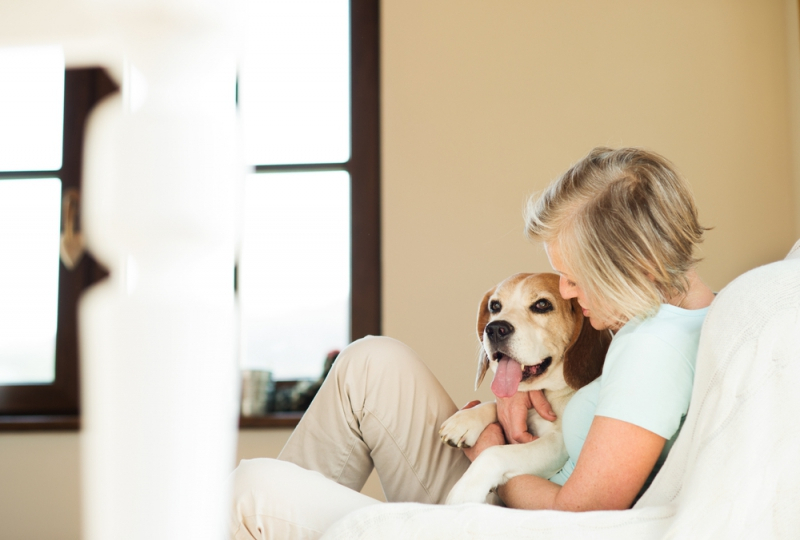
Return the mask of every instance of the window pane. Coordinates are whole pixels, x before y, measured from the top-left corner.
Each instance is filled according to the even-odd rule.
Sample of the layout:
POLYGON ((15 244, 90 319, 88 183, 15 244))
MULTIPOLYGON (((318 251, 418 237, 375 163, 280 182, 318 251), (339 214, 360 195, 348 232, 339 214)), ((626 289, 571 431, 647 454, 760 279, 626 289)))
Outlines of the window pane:
POLYGON ((0 48, 0 171, 57 170, 61 168, 62 156, 64 86, 65 65, 63 52, 60 46, 0 48))
POLYGON ((239 282, 244 338, 243 369, 272 369, 274 379, 315 378, 320 375, 327 351, 344 347, 349 341, 350 261, 350 177, 346 171, 327 172, 277 173, 249 175, 246 186, 245 210, 239 282))
POLYGON ((347 162, 350 155, 350 114, 349 1, 343 0, 247 0, 245 49, 240 74, 239 101, 244 127, 246 161, 251 164, 325 163, 347 162))
POLYGON ((55 375, 55 345, 57 322, 61 189, 61 180, 54 178, 41 179, 9 180, 0 181, 0 249, 4 262, 0 267, 0 326, 0 384, 41 384, 53 382, 55 375))

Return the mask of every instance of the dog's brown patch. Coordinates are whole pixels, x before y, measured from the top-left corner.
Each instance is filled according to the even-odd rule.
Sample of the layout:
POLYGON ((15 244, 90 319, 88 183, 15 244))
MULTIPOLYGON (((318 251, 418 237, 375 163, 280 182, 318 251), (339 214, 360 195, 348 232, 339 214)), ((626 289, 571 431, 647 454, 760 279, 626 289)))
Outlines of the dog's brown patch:
POLYGON ((592 327, 588 318, 584 317, 581 309, 576 299, 572 299, 572 308, 575 318, 575 328, 572 342, 565 353, 564 368, 564 374, 565 380, 570 387, 577 390, 595 380, 601 374, 606 354, 611 341, 611 334, 606 330, 597 330, 592 327))

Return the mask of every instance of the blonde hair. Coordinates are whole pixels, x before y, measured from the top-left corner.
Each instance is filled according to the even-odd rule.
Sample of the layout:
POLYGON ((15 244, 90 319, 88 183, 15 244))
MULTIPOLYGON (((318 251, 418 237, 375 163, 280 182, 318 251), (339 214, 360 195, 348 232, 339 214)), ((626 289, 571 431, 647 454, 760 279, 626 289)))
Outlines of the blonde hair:
POLYGON ((701 242, 705 229, 698 222, 696 206, 688 184, 669 161, 655 153, 636 148, 613 149, 598 147, 574 165, 536 197, 529 200, 526 216, 528 237, 556 246, 564 263, 592 303, 593 311, 611 323, 623 323, 636 317, 652 315, 663 302, 676 295, 686 293, 688 288, 686 274, 699 260, 694 257, 694 247, 701 242))

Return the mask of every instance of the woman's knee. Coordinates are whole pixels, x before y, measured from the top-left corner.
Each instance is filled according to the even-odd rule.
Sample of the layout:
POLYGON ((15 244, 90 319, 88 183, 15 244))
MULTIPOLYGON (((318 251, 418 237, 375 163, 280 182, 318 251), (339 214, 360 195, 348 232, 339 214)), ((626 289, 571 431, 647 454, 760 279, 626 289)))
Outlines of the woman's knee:
POLYGON ((417 354, 412 348, 400 341, 393 338, 382 336, 367 336, 353 342, 342 351, 334 363, 333 369, 340 377, 345 371, 356 370, 363 375, 379 372, 383 373, 390 372, 408 373, 420 368, 427 369, 417 354))
POLYGON ((254 459, 242 460, 231 474, 230 481, 236 515, 251 515, 263 513, 264 509, 268 509, 287 499, 306 497, 309 490, 318 489, 334 483, 318 472, 305 469, 293 463, 273 458, 258 458, 254 459))
POLYGON ((233 508, 230 527, 231 538, 277 539, 290 538, 317 538, 333 523, 351 511, 378 502, 371 498, 343 486, 315 471, 307 470, 292 463, 268 458, 242 460, 232 474, 233 508))
POLYGON ((234 499, 238 501, 244 496, 251 495, 255 487, 262 487, 276 481, 275 478, 281 476, 285 467, 280 461, 269 458, 251 459, 241 460, 239 464, 230 475, 229 480, 234 499))
POLYGON ((262 503, 263 494, 270 495, 268 489, 272 484, 272 472, 275 460, 264 458, 260 459, 242 460, 230 475, 229 480, 232 502, 229 530, 231 539, 248 538, 264 538, 265 531, 259 526, 252 527, 248 520, 252 516, 258 516, 262 503))

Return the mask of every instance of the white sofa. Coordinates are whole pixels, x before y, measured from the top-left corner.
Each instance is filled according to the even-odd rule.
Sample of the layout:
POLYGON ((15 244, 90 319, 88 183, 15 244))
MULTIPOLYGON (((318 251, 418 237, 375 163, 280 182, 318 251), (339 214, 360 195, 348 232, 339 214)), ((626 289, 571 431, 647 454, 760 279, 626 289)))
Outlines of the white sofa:
POLYGON ((712 304, 702 331, 693 396, 684 427, 665 465, 646 494, 629 510, 577 514, 549 511, 520 511, 484 505, 437 506, 409 503, 375 505, 356 511, 336 523, 324 536, 324 540, 393 539, 502 539, 709 538, 800 538, 800 240, 786 259, 748 271, 724 288, 712 304))

